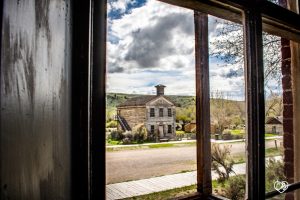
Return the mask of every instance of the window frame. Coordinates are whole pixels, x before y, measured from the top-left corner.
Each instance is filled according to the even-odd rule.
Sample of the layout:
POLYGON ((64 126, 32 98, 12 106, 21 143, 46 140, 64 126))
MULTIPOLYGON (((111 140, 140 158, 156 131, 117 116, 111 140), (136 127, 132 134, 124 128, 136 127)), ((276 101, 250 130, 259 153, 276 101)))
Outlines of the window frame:
POLYGON ((150 108, 150 114, 149 112, 150 116, 151 117, 155 117, 155 108, 150 108), (152 111, 153 111, 153 112, 152 113, 152 111))
POLYGON ((164 117, 164 108, 159 108, 159 117, 164 117))
POLYGON ((172 125, 169 124, 168 127, 167 133, 172 133, 172 125))
POLYGON ((168 117, 172 117, 172 109, 170 108, 168 108, 168 117))
MULTIPOLYGON (((105 120, 106 90, 105 86, 106 76, 106 48, 107 2, 94 0, 84 1, 74 0, 71 5, 73 9, 72 16, 73 22, 72 35, 72 61, 73 65, 72 72, 72 124, 72 171, 73 182, 72 186, 73 196, 83 199, 104 199, 106 183, 105 166, 105 135, 97 134, 105 129, 105 120)), ((264 151, 263 136, 259 132, 265 130, 261 123, 264 118, 263 114, 264 104, 262 62, 262 45, 261 38, 262 30, 281 37, 300 42, 300 19, 300 15, 265 0, 208 0, 204 1, 190 0, 159 0, 168 3, 204 13, 197 21, 201 29, 206 29, 207 23, 205 19, 208 14, 239 23, 244 25, 245 54, 246 74, 247 131, 248 135, 247 145, 248 149, 247 180, 247 199, 265 199, 264 187, 256 182, 264 182, 264 151)), ((206 95, 209 89, 207 80, 199 78, 209 70, 204 65, 196 64, 196 75, 198 69, 198 78, 196 78, 196 85, 197 125, 204 123, 197 135, 197 193, 191 198, 200 197, 220 199, 211 195, 211 178, 207 175, 211 171, 205 163, 208 156, 204 156, 210 146, 204 144, 208 139, 204 131, 208 129, 207 119, 203 114, 202 108, 209 103, 209 99, 206 95), (205 123, 199 120, 204 119, 205 123)), ((198 55, 200 60, 207 56, 199 51, 198 55)), ((207 38, 201 31, 195 37, 207 38)), ((205 49, 205 44, 198 43, 199 47, 205 49)))
POLYGON ((150 125, 150 132, 151 134, 155 134, 155 125, 150 125))

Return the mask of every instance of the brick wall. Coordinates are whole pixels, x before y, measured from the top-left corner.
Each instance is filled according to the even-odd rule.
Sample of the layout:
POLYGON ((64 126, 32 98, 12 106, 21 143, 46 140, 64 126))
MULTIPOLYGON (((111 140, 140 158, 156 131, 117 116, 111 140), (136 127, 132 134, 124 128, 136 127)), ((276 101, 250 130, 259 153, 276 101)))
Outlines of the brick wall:
MULTIPOLYGON (((294 148, 293 125, 293 95, 292 91, 291 68, 291 56, 290 41, 286 39, 282 38, 281 41, 282 65, 281 63, 282 78, 283 100, 283 135, 284 157, 284 172, 288 182, 293 184, 294 180, 294 148)), ((294 200, 294 193, 291 192, 286 195, 285 200, 294 200)), ((279 4, 283 7, 287 8, 287 0, 279 0, 279 4)))
MULTIPOLYGON (((282 65, 282 78, 283 100, 283 135, 284 157, 284 172, 289 183, 294 183, 294 158, 293 123, 293 97, 292 92, 291 69, 291 57, 290 44, 289 40, 283 38, 281 39, 282 65)), ((285 200, 294 200, 294 194, 292 193, 287 193, 285 200)))

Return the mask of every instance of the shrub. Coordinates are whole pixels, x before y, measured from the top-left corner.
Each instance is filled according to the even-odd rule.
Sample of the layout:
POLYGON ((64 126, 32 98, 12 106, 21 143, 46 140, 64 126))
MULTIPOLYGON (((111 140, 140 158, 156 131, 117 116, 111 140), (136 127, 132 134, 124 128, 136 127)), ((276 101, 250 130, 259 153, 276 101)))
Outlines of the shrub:
POLYGON ((122 140, 124 137, 124 135, 122 131, 120 131, 116 130, 118 131, 113 131, 110 133, 110 137, 109 138, 113 140, 122 140))
POLYGON ((122 143, 126 145, 127 144, 132 144, 132 140, 129 138, 127 137, 123 139, 122 142, 122 143))
POLYGON ((226 134, 222 134, 222 139, 225 140, 232 140, 233 139, 233 135, 232 134, 224 133, 226 134))
POLYGON ((135 139, 134 138, 133 134, 130 132, 128 132, 124 134, 124 139, 127 138, 131 140, 135 139))
POLYGON ((147 135, 147 130, 143 124, 142 126, 140 126, 135 130, 133 135, 133 139, 139 143, 143 142, 147 139, 148 133, 147 135))
POLYGON ((192 133, 186 133, 187 138, 192 139, 196 139, 196 133, 190 132, 192 133))
POLYGON ((183 131, 177 130, 176 133, 177 138, 178 137, 182 137, 180 138, 184 137, 185 133, 185 131, 183 131))
POLYGON ((220 145, 216 144, 213 144, 212 147, 212 151, 211 155, 212 159, 212 168, 218 175, 218 182, 223 183, 229 178, 230 173, 234 173, 233 168, 234 161, 233 160, 230 155, 230 150, 231 146, 225 145, 221 149, 220 145))
POLYGON ((228 129, 224 129, 226 130, 223 130, 222 134, 231 134, 231 131, 228 129))
POLYGON ((225 140, 229 140, 233 139, 233 135, 232 135, 230 130, 229 129, 225 129, 224 131, 223 129, 222 135, 222 139, 225 140))
POLYGON ((278 180, 281 181, 287 180, 284 174, 284 164, 282 160, 275 160, 274 158, 270 157, 266 163, 266 190, 269 191, 273 190, 274 188, 274 182, 278 180))
POLYGON ((144 142, 147 138, 147 134, 146 134, 142 132, 136 132, 134 135, 134 140, 138 142, 139 143, 144 142))
POLYGON ((111 121, 106 123, 106 127, 109 128, 116 128, 118 124, 117 121, 113 120, 111 121))
POLYGON ((245 188, 246 184, 245 177, 243 176, 233 176, 228 179, 228 183, 225 188, 224 191, 224 196, 230 199, 235 200, 240 200, 244 199, 245 192, 245 188))

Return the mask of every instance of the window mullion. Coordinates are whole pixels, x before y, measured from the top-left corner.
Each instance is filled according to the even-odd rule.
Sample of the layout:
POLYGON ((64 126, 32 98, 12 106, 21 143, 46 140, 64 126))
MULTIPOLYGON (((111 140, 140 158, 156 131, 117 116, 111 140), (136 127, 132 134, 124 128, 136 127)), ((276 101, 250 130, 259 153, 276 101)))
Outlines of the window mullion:
POLYGON ((262 41, 262 22, 261 15, 253 5, 253 8, 245 11, 244 16, 244 28, 245 60, 246 94, 247 126, 246 124, 247 136, 246 144, 247 152, 247 181, 246 185, 247 195, 247 199, 264 199, 265 191, 265 159, 264 150, 265 152, 264 133, 265 112, 264 103, 264 75, 263 64, 262 41))
POLYGON ((196 76, 196 122, 197 132, 196 136, 197 142, 197 190, 202 194, 206 195, 210 195, 212 191, 211 178, 211 157, 210 134, 210 111, 209 88, 209 76, 208 53, 208 15, 196 11, 194 12, 195 28, 195 54, 196 60, 195 64, 196 76))

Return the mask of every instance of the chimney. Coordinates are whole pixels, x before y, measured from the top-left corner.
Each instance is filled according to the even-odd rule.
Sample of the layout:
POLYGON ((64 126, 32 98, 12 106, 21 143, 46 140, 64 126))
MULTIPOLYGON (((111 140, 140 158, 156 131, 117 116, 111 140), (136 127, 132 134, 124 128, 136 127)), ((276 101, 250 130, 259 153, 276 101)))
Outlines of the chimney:
POLYGON ((167 87, 161 84, 159 84, 155 86, 157 90, 157 96, 164 95, 164 88, 167 87))

